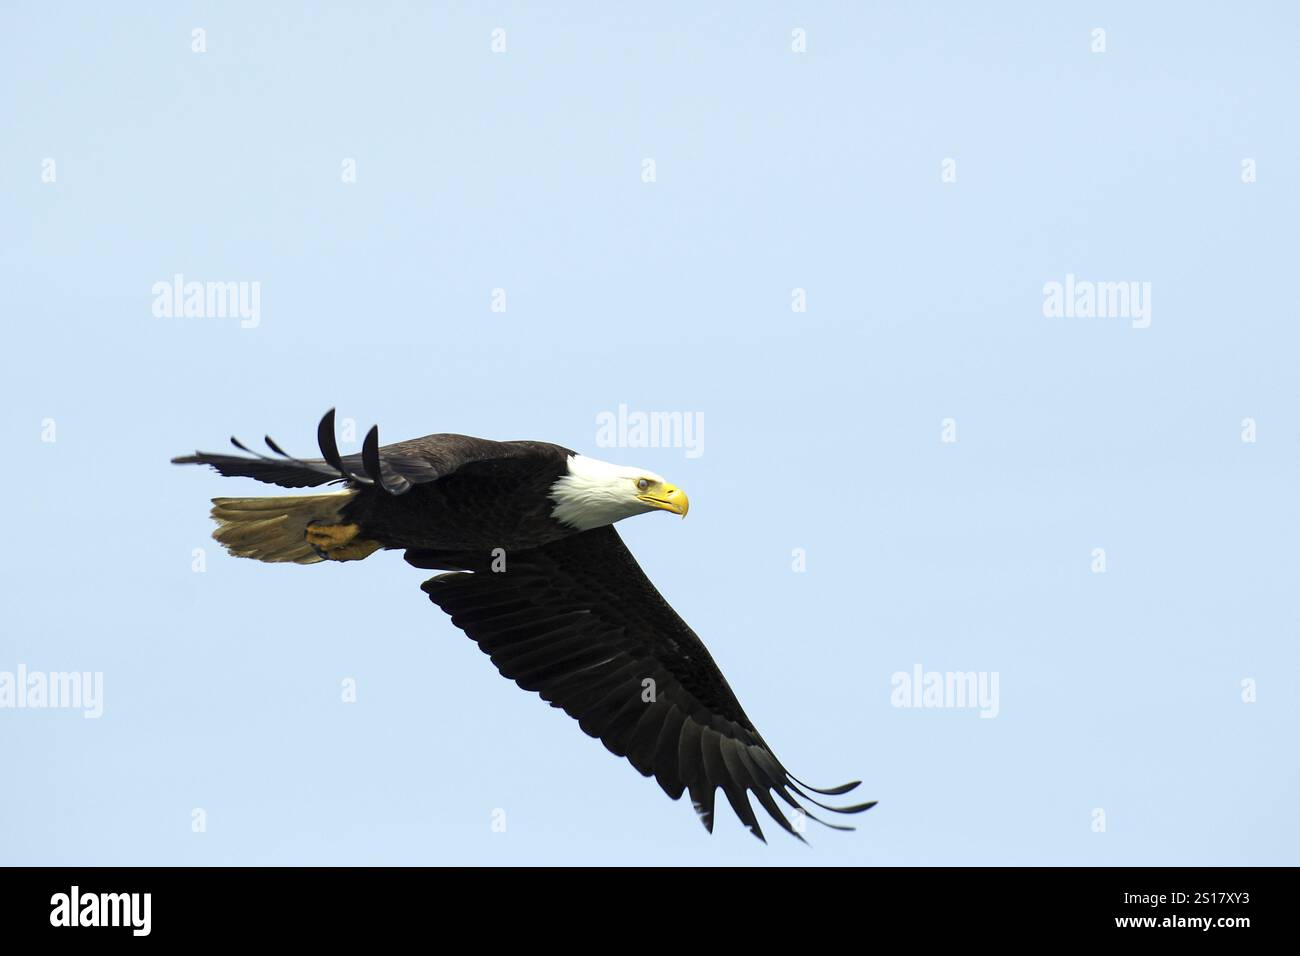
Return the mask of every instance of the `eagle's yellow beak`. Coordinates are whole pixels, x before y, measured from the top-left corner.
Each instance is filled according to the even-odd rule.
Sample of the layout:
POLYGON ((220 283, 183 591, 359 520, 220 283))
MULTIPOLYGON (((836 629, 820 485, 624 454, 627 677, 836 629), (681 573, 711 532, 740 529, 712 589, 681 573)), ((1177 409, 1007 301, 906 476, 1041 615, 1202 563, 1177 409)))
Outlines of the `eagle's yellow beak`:
POLYGON ((654 508, 661 509, 685 517, 689 509, 689 499, 684 492, 668 483, 663 483, 649 488, 646 493, 637 495, 638 500, 654 508))

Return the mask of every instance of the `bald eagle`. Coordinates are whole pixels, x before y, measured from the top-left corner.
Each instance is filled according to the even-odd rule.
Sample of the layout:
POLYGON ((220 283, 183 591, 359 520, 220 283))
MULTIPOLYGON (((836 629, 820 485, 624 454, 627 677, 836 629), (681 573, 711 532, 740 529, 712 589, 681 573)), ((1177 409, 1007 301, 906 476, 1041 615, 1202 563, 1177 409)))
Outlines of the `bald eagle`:
POLYGON ((268 456, 230 439, 244 455, 197 453, 173 459, 173 463, 210 465, 224 476, 244 476, 291 489, 341 483, 342 490, 317 495, 213 499, 214 537, 233 555, 269 562, 313 563, 364 559, 380 549, 400 549, 413 567, 442 571, 422 584, 423 590, 490 658, 501 674, 577 719, 581 728, 660 785, 674 801, 687 791, 702 823, 712 833, 716 790, 720 789, 749 832, 764 839, 749 794, 787 832, 802 840, 804 816, 835 829, 853 829, 817 819, 803 803, 846 814, 868 810, 875 802, 830 807, 809 794, 842 795, 859 785, 857 781, 826 790, 809 786, 788 773, 756 730, 702 642, 656 590, 612 526, 631 515, 660 511, 685 517, 690 507, 686 493, 649 470, 609 464, 542 441, 495 441, 454 434, 437 434, 380 447, 377 426, 366 435, 360 454, 339 454, 332 409, 318 423, 319 458, 294 459, 267 436, 268 456), (773 795, 793 811, 788 819, 773 795))

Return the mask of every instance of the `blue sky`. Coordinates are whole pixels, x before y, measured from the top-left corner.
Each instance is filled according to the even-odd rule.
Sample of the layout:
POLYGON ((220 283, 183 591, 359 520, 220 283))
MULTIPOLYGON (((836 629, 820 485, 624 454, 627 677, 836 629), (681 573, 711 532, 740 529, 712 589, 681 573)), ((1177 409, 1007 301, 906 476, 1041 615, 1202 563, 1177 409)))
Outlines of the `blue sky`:
POLYGON ((631 864, 1295 864, 1298 850, 1296 535, 1300 435, 1295 300, 1297 13, 1291 5, 965 4, 662 4, 630 12, 584 3, 557 14, 528 5, 175 3, 130 11, 12 2, 0 14, 0 278, 9 300, 0 372, 7 464, 0 672, 101 672, 103 716, 85 720, 76 709, 0 708, 0 862, 37 864, 622 863, 631 864), (418 590, 424 575, 392 553, 345 565, 275 567, 227 557, 208 537, 207 498, 268 489, 166 464, 170 456, 269 433, 291 450, 312 451, 316 419, 329 407, 392 440, 438 431, 546 440, 660 472, 692 495, 686 522, 645 515, 619 527, 650 576, 711 648, 751 717, 792 772, 822 786, 857 777, 876 806, 850 835, 810 828, 811 850, 774 831, 764 848, 723 808, 714 836, 560 713, 514 687, 418 590), (703 451, 596 447, 596 417, 619 406, 700 416, 703 451), (921 669, 998 676, 999 709, 892 707, 892 676, 921 669), (154 283, 187 280, 259 283, 258 320, 154 315, 154 283), (1149 288, 1150 326, 1126 317, 1046 317, 1044 286, 1067 278, 1149 288))

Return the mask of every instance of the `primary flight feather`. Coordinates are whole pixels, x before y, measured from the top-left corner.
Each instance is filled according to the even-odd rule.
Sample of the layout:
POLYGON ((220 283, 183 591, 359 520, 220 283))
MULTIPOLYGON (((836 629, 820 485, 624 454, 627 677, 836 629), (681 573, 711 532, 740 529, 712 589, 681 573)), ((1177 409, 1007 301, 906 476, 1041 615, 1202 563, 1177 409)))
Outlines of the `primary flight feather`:
POLYGON ((577 719, 581 728, 677 799, 686 792, 710 832, 718 788, 753 835, 763 838, 750 796, 786 831, 801 839, 803 815, 836 829, 852 829, 817 819, 804 803, 841 813, 859 813, 875 803, 830 807, 808 794, 840 795, 859 785, 815 789, 790 776, 755 729, 704 645, 651 584, 612 526, 621 519, 658 510, 685 516, 690 505, 684 492, 652 472, 591 459, 554 444, 534 441, 501 442, 445 433, 380 447, 376 427, 366 435, 360 455, 339 455, 331 409, 317 428, 321 458, 294 459, 267 437, 268 456, 230 439, 245 455, 198 453, 173 459, 176 464, 208 464, 225 476, 243 476, 293 489, 341 483, 343 490, 295 497, 213 498, 214 537, 234 555, 272 562, 310 563, 364 559, 379 549, 402 549, 410 565, 443 572, 423 583, 423 590, 490 658, 501 674, 577 719), (794 824, 776 800, 793 810, 794 824))

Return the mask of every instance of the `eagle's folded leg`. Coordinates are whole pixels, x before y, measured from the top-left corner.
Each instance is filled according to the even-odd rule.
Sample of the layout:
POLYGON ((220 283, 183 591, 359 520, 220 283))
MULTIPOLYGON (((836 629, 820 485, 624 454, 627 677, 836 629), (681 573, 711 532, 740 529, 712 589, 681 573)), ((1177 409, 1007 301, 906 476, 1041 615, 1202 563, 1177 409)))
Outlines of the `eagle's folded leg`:
POLYGON ((381 547, 381 543, 370 540, 356 540, 360 530, 357 524, 326 524, 314 523, 307 526, 305 537, 308 543, 319 556, 328 560, 343 561, 364 559, 381 547))

